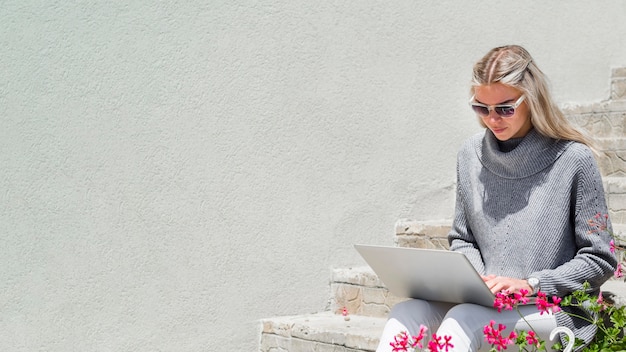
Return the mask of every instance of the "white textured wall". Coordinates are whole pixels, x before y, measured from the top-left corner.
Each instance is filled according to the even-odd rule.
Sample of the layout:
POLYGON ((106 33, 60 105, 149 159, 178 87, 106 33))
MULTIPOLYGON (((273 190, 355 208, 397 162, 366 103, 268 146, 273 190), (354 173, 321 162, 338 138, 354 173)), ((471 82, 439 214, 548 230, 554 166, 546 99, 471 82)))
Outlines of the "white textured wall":
POLYGON ((420 219, 449 218, 452 212, 455 153, 461 141, 479 129, 466 104, 471 65, 495 44, 518 43, 525 45, 552 80, 556 97, 562 102, 588 102, 608 98, 610 67, 626 65, 626 4, 622 1, 527 1, 481 2, 453 1, 270 1, 92 2, 4 0, 0 6, 0 351, 255 351, 260 318, 324 310, 329 296, 328 277, 330 267, 362 263, 351 247, 355 242, 391 244, 394 220, 405 216, 420 219))

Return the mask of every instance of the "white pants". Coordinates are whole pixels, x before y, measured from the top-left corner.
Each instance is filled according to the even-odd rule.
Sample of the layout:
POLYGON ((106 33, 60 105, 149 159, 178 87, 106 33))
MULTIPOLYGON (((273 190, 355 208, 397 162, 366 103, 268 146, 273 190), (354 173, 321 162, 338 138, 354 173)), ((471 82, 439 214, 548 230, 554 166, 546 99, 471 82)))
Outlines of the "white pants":
MULTIPOLYGON (((452 336, 451 343, 455 346, 448 351, 488 351, 491 347, 485 339, 483 332, 484 327, 492 320, 507 327, 501 334, 507 338, 511 330, 527 330, 531 329, 521 317, 517 310, 504 310, 499 313, 496 309, 474 304, 454 304, 413 299, 394 305, 382 334, 377 352, 393 351, 390 345, 396 335, 406 330, 412 335, 417 335, 421 324, 428 328, 427 337, 435 333, 439 336, 452 336)), ((548 313, 540 314, 535 305, 518 306, 521 313, 538 336, 546 342, 546 350, 550 351, 554 341, 549 340, 550 333, 556 326, 556 320, 554 316, 548 313)))

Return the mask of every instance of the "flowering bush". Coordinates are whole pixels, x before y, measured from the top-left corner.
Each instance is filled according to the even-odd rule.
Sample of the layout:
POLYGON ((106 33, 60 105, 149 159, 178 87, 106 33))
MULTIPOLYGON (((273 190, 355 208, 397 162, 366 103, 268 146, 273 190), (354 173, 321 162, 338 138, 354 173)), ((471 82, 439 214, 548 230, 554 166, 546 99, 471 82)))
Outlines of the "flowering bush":
MULTIPOLYGON (((593 352, 616 351, 626 351, 626 337, 624 333, 626 326, 626 306, 616 306, 611 300, 604 297, 602 293, 598 296, 594 296, 587 293, 590 288, 589 284, 585 283, 582 288, 563 298, 555 296, 549 297, 541 291, 537 292, 535 304, 541 315, 550 312, 555 313, 561 311, 561 307, 578 307, 589 313, 587 316, 576 315, 577 318, 585 320, 597 327, 597 333, 593 340, 583 351, 593 352)), ((502 335, 507 327, 492 320, 483 329, 485 339, 491 346, 491 351, 501 351, 512 345, 517 345, 520 351, 546 351, 545 342, 539 338, 530 325, 531 330, 512 331, 507 335, 502 335)), ((624 249, 618 242, 624 242, 621 238, 615 235, 608 227, 608 215, 598 214, 588 221, 592 229, 589 234, 607 231, 611 236, 611 251, 617 256, 618 264, 615 276, 619 278, 623 277, 624 249)), ((423 350, 427 330, 426 326, 421 326, 418 336, 411 336, 406 332, 399 333, 391 344, 393 352, 423 350)), ((496 294, 494 306, 498 311, 515 309, 519 312, 519 304, 529 304, 528 291, 523 289, 518 293, 511 293, 504 291, 496 294)), ((455 346, 450 336, 438 336, 434 333, 426 345, 426 352, 447 351, 455 346)), ((581 346, 584 341, 574 338, 575 341, 569 341, 566 350, 581 346)), ((563 350, 561 343, 557 342, 552 349, 563 350)))

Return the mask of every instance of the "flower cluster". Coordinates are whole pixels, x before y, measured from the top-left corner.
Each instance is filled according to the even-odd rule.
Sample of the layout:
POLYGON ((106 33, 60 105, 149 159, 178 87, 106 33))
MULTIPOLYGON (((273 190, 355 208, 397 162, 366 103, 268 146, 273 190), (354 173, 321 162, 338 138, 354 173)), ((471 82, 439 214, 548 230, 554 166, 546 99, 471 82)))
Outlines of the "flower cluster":
MULTIPOLYGON (((495 321, 491 320, 489 324, 484 327, 483 331, 486 341, 492 346, 492 350, 500 351, 507 348, 509 344, 517 344, 521 349, 527 346, 536 350, 542 348, 544 342, 536 334, 533 330, 527 331, 511 331, 508 337, 503 336, 502 333, 507 327, 502 324, 495 325, 495 321)), ((494 301, 494 307, 500 312, 503 310, 511 310, 516 309, 520 304, 524 305, 530 302, 527 290, 521 289, 519 293, 512 294, 505 290, 496 294, 496 298, 494 301)), ((535 304, 541 315, 545 313, 555 313, 561 310, 559 305, 561 298, 554 295, 550 301, 545 293, 539 291, 535 300, 535 304)))
POLYGON ((394 341, 390 343, 393 352, 407 351, 411 348, 414 349, 418 347, 421 349, 423 347, 421 342, 424 336, 424 331, 425 333, 426 329, 422 324, 419 334, 416 336, 410 336, 406 331, 402 332, 394 337, 394 341))
POLYGON ((500 351, 507 348, 508 345, 516 341, 517 335, 514 331, 510 332, 508 337, 503 337, 502 333, 506 328, 506 326, 502 324, 498 324, 496 328, 496 322, 492 319, 489 324, 484 327, 483 331, 486 341, 493 347, 500 351))
MULTIPOLYGON (((405 332, 400 333, 394 337, 394 341, 390 343, 393 352, 409 351, 423 348, 423 341, 426 336, 427 328, 422 325, 417 336, 412 336, 405 332)), ((451 342, 451 336, 438 336, 433 334, 427 344, 427 351, 431 352, 450 351, 454 346, 451 342)))
POLYGON ((496 298, 494 302, 494 306, 500 313, 503 309, 506 310, 511 310, 518 304, 527 304, 529 301, 528 294, 528 290, 521 289, 519 293, 510 294, 507 290, 496 293, 496 298))
POLYGON ((537 298, 535 303, 537 307, 540 312, 540 315, 551 312, 556 313, 560 311, 559 303, 563 300, 557 296, 552 296, 552 303, 549 303, 548 299, 546 294, 540 291, 537 294, 537 298))

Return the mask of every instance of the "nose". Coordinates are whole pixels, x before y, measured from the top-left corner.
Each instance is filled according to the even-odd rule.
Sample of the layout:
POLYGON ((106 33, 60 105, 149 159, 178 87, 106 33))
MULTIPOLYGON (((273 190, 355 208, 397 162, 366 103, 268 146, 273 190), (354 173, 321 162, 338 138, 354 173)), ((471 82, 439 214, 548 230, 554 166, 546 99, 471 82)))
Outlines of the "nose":
POLYGON ((493 110, 489 110, 489 114, 483 117, 486 119, 493 120, 500 120, 501 118, 495 111, 495 110, 491 109, 493 110))

